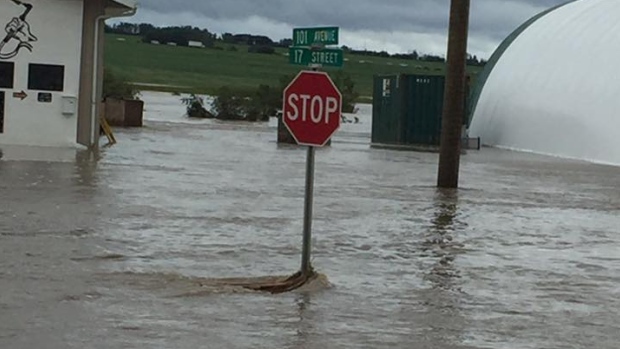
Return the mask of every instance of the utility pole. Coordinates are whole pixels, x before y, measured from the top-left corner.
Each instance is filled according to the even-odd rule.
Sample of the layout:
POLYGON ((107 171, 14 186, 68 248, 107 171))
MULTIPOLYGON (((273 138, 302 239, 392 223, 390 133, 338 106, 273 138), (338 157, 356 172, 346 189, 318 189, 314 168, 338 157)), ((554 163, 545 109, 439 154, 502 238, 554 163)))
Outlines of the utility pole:
POLYGON ((465 82, 470 4, 470 0, 451 0, 449 32, 445 90, 443 113, 438 178, 438 188, 458 188, 461 147, 462 128, 465 109, 465 82))

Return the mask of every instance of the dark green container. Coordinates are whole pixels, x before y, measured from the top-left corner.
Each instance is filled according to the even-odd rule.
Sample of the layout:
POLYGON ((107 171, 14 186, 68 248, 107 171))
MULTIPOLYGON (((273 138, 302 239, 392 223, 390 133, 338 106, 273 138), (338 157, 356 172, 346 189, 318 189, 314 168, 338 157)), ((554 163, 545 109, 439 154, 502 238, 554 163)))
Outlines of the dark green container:
MULTIPOLYGON (((371 141, 374 146, 417 146, 434 148, 440 146, 441 130, 441 122, 444 98, 445 76, 399 74, 397 75, 379 75, 374 77, 373 106, 373 120, 371 141)), ((466 119, 463 124, 467 124, 466 119)))
POLYGON ((404 142, 403 125, 402 125, 404 118, 402 115, 403 105, 405 101, 401 86, 401 80, 399 76, 394 75, 388 76, 375 76, 374 80, 373 97, 373 117, 371 142, 374 144, 400 144, 404 142))
POLYGON ((406 144, 414 144, 434 146, 439 146, 441 133, 441 119, 443 108, 443 103, 445 80, 444 76, 422 76, 408 75, 404 77, 403 94, 405 96, 404 109, 404 126, 405 140, 406 144))

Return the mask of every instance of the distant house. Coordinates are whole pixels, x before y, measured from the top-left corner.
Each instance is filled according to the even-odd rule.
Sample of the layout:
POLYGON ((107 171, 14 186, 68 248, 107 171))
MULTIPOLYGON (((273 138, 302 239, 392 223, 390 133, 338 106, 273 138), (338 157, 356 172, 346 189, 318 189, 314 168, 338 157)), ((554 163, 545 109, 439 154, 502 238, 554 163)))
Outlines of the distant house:
POLYGON ((189 47, 204 48, 205 48, 205 46, 202 42, 196 41, 189 41, 188 44, 189 47))
POLYGON ((177 46, 177 43, 173 42, 168 42, 167 45, 172 46, 177 46))
POLYGON ((160 42, 156 40, 152 40, 150 43, 155 45, 159 45, 160 43, 160 42))

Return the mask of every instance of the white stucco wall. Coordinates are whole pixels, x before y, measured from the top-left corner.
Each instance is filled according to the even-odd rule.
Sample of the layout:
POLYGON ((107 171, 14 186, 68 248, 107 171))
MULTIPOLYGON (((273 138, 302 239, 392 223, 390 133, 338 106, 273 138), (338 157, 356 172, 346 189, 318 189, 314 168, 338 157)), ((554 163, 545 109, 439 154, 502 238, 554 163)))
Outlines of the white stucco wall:
MULTIPOLYGON (((62 115, 62 96, 78 97, 80 76, 82 32, 83 0, 22 0, 34 6, 26 19, 30 26, 31 33, 38 38, 32 45, 32 53, 23 48, 16 57, 3 60, 15 62, 14 89, 0 89, 6 93, 5 108, 4 133, 0 134, 0 144, 15 144, 45 146, 75 146, 77 127, 77 104, 75 115, 62 115), (30 63, 42 64, 65 65, 64 91, 60 92, 28 90, 28 72, 30 63), (52 103, 42 103, 37 101, 38 92, 47 92, 52 94, 52 103), (25 100, 13 99, 13 93, 23 91, 29 95, 25 100)), ((23 13, 25 8, 7 0, 0 0, 0 30, 4 29, 6 24, 23 13)), ((11 42, 5 47, 5 51, 15 46, 15 42, 11 42)), ((0 40, 5 36, 7 32, 1 31, 0 40)))
POLYGON ((500 57, 485 83, 474 113, 469 136, 480 137, 484 144, 518 150, 604 163, 620 165, 620 75, 617 68, 620 55, 620 41, 617 36, 620 29, 620 0, 580 0, 561 7, 543 16, 522 32, 500 57))

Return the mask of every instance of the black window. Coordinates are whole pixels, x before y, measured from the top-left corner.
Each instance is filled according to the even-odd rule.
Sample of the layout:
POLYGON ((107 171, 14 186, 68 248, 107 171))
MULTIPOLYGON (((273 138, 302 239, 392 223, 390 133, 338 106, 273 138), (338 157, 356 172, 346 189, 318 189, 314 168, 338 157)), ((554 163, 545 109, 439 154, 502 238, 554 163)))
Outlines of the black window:
POLYGON ((30 64, 29 66, 28 89, 32 90, 53 91, 64 91, 64 66, 58 65, 30 64))
POLYGON ((0 62, 0 88, 12 89, 13 87, 14 75, 14 63, 10 62, 0 62))

